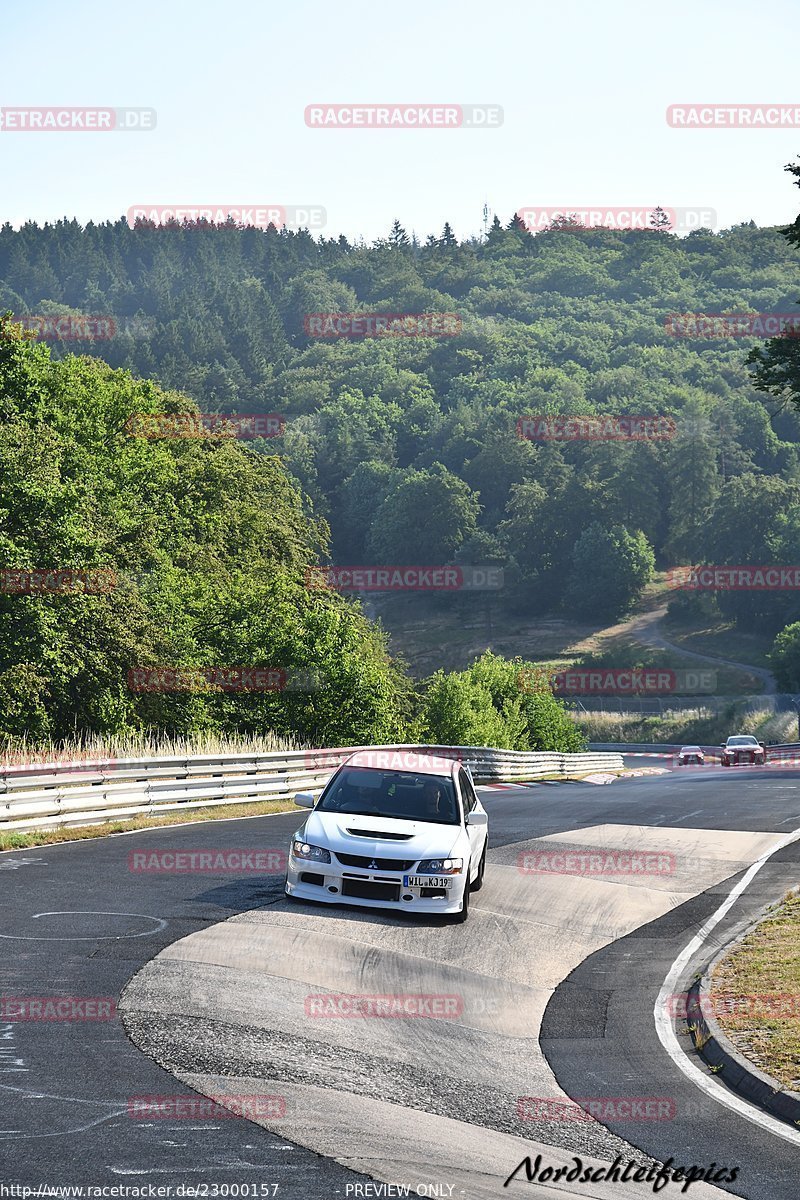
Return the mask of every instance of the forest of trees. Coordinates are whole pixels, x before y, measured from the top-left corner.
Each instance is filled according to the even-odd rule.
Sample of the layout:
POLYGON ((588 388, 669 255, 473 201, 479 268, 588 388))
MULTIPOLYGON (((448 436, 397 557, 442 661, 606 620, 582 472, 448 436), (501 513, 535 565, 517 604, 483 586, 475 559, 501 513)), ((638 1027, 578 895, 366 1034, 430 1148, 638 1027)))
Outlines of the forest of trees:
MULTIPOLYGON (((762 562, 798 562, 800 411, 758 390, 749 358, 755 338, 677 338, 664 326, 670 313, 791 312, 798 298, 798 252, 780 231, 743 224, 717 234, 702 229, 682 239, 660 231, 564 230, 531 235, 513 221, 506 229, 496 219, 487 241, 458 243, 450 230, 420 246, 397 221, 387 239, 371 246, 272 230, 115 224, 5 227, 0 231, 0 304, 16 315, 58 313, 109 314, 118 320, 116 336, 91 343, 52 342, 54 355, 88 352, 188 395, 206 412, 276 412, 288 420, 283 437, 255 445, 267 454, 281 454, 313 514, 331 525, 333 563, 502 562, 506 568, 503 602, 525 611, 545 612, 570 603, 578 542, 589 524, 645 538, 658 567, 697 562, 762 562), (675 436, 661 441, 533 443, 515 432, 520 416, 548 413, 666 415, 675 419, 675 436), (319 338, 305 332, 309 312, 458 313, 459 336, 319 338)), ((791 598, 726 597, 737 619, 783 625, 793 614, 791 598)), ((789 338, 762 366, 763 384, 781 389, 785 365, 774 354, 796 354, 797 343, 789 338)), ((618 609, 631 589, 621 587, 618 609)))
MULTIPOLYGON (((7 322, 0 343, 2 559, 15 565, 114 564, 134 573, 159 571, 152 596, 120 589, 53 613, 57 598, 29 608, 0 677, 0 703, 7 728, 64 732, 70 713, 87 726, 148 722, 201 725, 238 698, 122 697, 108 662, 165 661, 166 649, 204 663, 212 649, 230 661, 264 662, 267 649, 283 668, 305 663, 338 673, 342 691, 326 714, 307 694, 262 698, 237 717, 319 739, 395 736, 414 710, 405 676, 388 660, 383 636, 345 598, 301 584, 311 564, 500 564, 507 584, 495 601, 514 612, 574 611, 586 620, 609 621, 627 610, 655 569, 690 563, 800 563, 800 406, 799 339, 677 337, 667 328, 670 313, 791 312, 798 300, 800 230, 758 229, 751 221, 717 233, 702 229, 680 240, 667 232, 554 229, 532 236, 513 218, 505 228, 496 218, 487 239, 458 242, 450 227, 421 244, 396 221, 386 239, 369 246, 268 228, 60 223, 0 228, 0 308, 19 318, 81 314, 112 318, 114 336, 36 344, 7 322), (281 437, 251 441, 135 438, 124 427, 133 414, 198 411, 209 413, 278 413, 287 421, 281 437), (674 435, 661 440, 533 442, 517 435, 519 418, 534 415, 654 415, 674 421, 674 435), (455 336, 315 337, 309 330, 309 313, 457 313, 460 328, 455 336), (87 640, 101 637, 95 661, 72 662, 71 639, 87 640), (63 659, 58 688, 30 648, 45 636, 45 660, 63 659), (269 600, 270 630, 257 617, 269 600)), ((792 592, 730 592, 715 597, 678 595, 675 610, 711 603, 745 627, 780 629, 798 617, 792 592)), ((11 620, 11 600, 0 595, 0 621, 11 620)))
POLYGON ((53 362, 47 347, 35 344, 19 325, 0 318, 0 747, 148 730, 175 735, 199 732, 276 733, 314 746, 447 739, 458 729, 466 743, 482 737, 507 748, 574 749, 583 740, 553 695, 522 695, 515 679, 524 666, 488 656, 472 673, 437 677, 418 689, 388 653, 385 633, 362 614, 360 606, 319 582, 312 568, 328 548, 328 526, 303 512, 302 497, 280 460, 228 439, 133 439, 127 431, 132 417, 190 411, 187 398, 85 356, 53 362))

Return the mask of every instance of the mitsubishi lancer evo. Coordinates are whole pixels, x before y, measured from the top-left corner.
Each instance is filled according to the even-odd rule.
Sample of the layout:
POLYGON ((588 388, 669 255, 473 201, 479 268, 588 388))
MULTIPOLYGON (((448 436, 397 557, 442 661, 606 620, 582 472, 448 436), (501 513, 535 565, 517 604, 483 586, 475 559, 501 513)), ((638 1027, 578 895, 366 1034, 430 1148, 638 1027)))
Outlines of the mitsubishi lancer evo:
POLYGON ((479 890, 483 884, 488 838, 488 817, 478 797, 468 770, 456 760, 416 752, 360 750, 349 757, 329 781, 316 804, 312 793, 297 794, 295 804, 313 809, 291 842, 285 890, 288 898, 449 916, 458 923, 468 919, 470 893, 479 890))

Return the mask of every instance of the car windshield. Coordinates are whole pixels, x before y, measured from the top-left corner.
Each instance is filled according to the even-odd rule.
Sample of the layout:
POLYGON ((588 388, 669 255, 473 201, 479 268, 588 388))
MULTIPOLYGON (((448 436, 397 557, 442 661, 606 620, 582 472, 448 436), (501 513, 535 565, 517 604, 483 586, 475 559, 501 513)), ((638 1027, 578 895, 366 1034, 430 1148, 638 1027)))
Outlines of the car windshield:
POLYGON ((740 737, 732 737, 728 739, 728 746, 749 746, 758 745, 757 740, 752 736, 742 736, 740 737))
POLYGON ((701 753, 699 746, 684 746, 682 753, 701 753))
POLYGON ((459 808, 452 779, 413 772, 387 771, 371 768, 345 767, 331 782, 322 795, 316 811, 332 812, 446 824, 459 824, 459 808))

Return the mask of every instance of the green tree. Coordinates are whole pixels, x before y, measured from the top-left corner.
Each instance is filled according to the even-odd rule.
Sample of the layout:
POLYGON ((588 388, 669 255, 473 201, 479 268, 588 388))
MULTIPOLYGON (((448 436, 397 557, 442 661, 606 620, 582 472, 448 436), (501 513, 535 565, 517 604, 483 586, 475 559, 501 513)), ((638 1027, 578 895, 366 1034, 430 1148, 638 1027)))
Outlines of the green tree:
POLYGON ((0 735, 61 739, 77 731, 115 734, 146 727, 174 734, 201 730, 278 732, 319 743, 402 739, 409 711, 409 684, 388 655, 384 634, 366 621, 358 606, 314 582, 309 570, 327 550, 327 526, 310 519, 281 462, 223 436, 136 437, 135 422, 146 417, 197 416, 191 400, 88 357, 53 362, 47 349, 33 343, 5 319, 0 324, 0 564, 7 584, 0 591, 0 735), (250 692, 137 690, 130 672, 156 666, 193 667, 272 667, 293 680, 310 672, 320 685, 250 692), (65 584, 27 587, 19 571, 73 572, 65 584))
POLYGON ((565 605, 571 610, 583 616, 604 619, 616 619, 627 612, 652 577, 656 558, 642 531, 630 533, 620 524, 607 529, 596 522, 587 527, 575 543, 572 555, 572 567, 566 590, 565 605))
POLYGON ((421 720, 424 738, 440 744, 497 746, 501 748, 569 753, 583 750, 586 742, 560 701, 547 689, 532 688, 529 682, 536 670, 535 666, 520 659, 508 660, 487 651, 465 671, 446 674, 440 670, 428 682, 424 690, 421 720))
POLYGON ((794 622, 783 629, 775 639, 769 658, 779 689, 785 692, 800 693, 800 622, 794 622))
POLYGON ((406 230, 396 218, 392 226, 389 236, 389 241, 391 245, 397 248, 404 248, 410 246, 410 242, 406 230))
MULTIPOLYGON (((781 400, 800 407, 800 338, 798 334, 799 324, 791 332, 767 342, 765 346, 753 350, 747 359, 753 367, 756 385, 760 390, 781 400)), ((795 247, 800 248, 800 213, 794 222, 782 231, 787 241, 795 247)), ((790 163, 785 165, 785 170, 794 176, 796 186, 800 187, 800 164, 790 163)))
POLYGON ((703 553, 708 541, 709 517, 721 485, 716 458, 716 444, 708 406, 696 401, 690 401, 683 410, 677 424, 677 435, 667 453, 666 465, 671 495, 668 508, 669 524, 667 542, 668 553, 673 558, 693 562, 703 553))
POLYGON ((377 511, 369 535, 368 546, 376 562, 403 565, 436 565, 450 562, 463 542, 475 532, 480 506, 477 498, 465 483, 439 463, 427 470, 407 472, 399 483, 390 491, 377 511))

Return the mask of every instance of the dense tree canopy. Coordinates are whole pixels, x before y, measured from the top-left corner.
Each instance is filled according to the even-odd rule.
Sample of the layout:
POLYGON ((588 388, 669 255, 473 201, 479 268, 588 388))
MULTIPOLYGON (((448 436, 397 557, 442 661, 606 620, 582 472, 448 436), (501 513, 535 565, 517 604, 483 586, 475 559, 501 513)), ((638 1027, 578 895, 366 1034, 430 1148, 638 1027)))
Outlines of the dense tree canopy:
POLYGON ((14 325, 0 323, 0 646, 0 733, 59 739, 77 731, 120 732, 146 727, 178 732, 201 729, 256 731, 270 729, 320 743, 393 739, 403 732, 408 715, 408 685, 388 659, 384 636, 351 604, 330 590, 309 585, 309 570, 326 548, 327 528, 304 514, 301 497, 279 460, 224 437, 153 439, 130 436, 127 425, 136 414, 191 412, 191 401, 87 357, 53 363, 46 348, 33 345, 14 325), (214 685, 171 691, 136 689, 129 673, 154 668, 260 667, 280 672, 275 689, 226 690, 214 685), (29 577, 35 569, 75 574, 29 577))
MULTIPOLYGON (((744 550, 729 538, 738 481, 758 492, 760 538, 746 553, 794 553, 785 507, 799 478, 800 407, 776 400, 799 399, 798 340, 676 335, 670 313, 791 312, 798 295, 797 234, 747 223, 716 233, 702 229, 680 239, 662 229, 622 232, 582 228, 570 220, 532 237, 518 219, 493 224, 486 241, 459 242, 450 224, 423 245, 396 220, 385 238, 370 246, 282 231, 184 225, 167 229, 123 222, 82 227, 73 221, 0 229, 0 301, 17 314, 106 313, 116 320, 114 337, 52 344, 55 358, 77 350, 189 394, 205 412, 279 412, 288 419, 283 437, 254 444, 257 454, 279 454, 303 495, 306 515, 330 525, 329 557, 336 563, 464 560, 467 553, 505 562, 507 584, 500 602, 532 613, 571 607, 576 594, 570 587, 576 544, 591 524, 649 544, 658 567, 694 562, 742 562, 744 550), (672 419, 672 435, 659 440, 530 440, 517 434, 520 417, 536 415, 653 415, 672 419), (453 313, 461 324, 456 336, 318 337, 308 325, 309 313, 453 313), (746 361, 755 344, 760 363, 753 375, 746 361)), ((786 606, 739 603, 721 600, 737 619, 784 623, 786 606)), ((601 607, 583 615, 602 620, 601 607)))

